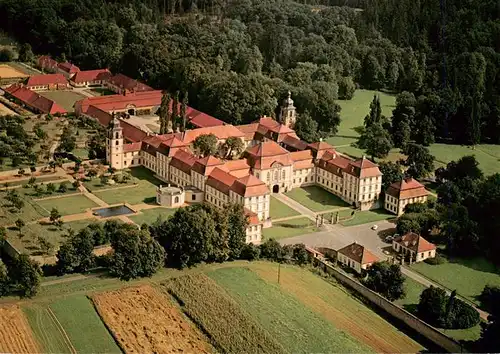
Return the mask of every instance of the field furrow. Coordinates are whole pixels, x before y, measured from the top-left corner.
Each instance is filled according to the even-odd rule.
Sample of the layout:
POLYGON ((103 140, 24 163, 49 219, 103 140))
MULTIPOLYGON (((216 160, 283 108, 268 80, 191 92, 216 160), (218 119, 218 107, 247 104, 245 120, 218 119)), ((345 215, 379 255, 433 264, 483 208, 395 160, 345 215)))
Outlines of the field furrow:
POLYGON ((211 351, 211 347, 203 335, 186 320, 177 308, 172 305, 167 297, 150 286, 142 286, 97 294, 93 296, 94 303, 101 317, 111 331, 125 353, 172 353, 176 352, 199 353, 207 353, 211 351))
POLYGON ((33 353, 40 352, 39 347, 35 340, 32 332, 21 310, 18 306, 10 306, 6 307, 0 307, 0 353, 33 353))

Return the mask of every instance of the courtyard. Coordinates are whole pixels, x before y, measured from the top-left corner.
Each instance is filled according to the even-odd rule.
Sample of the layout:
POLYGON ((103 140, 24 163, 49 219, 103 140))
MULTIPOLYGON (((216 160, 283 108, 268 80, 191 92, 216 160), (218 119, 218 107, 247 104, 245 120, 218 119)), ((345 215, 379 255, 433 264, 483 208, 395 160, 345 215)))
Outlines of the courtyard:
POLYGON ((301 204, 305 207, 315 212, 319 212, 333 210, 341 208, 349 207, 349 204, 345 202, 338 197, 317 186, 307 186, 309 187, 295 188, 289 192, 285 193, 285 195, 292 199, 301 204))
POLYGON ((57 90, 55 91, 45 91, 39 92, 39 94, 54 101, 65 109, 69 112, 73 112, 74 110, 73 105, 74 107, 75 102, 85 98, 86 96, 76 92, 70 91, 57 90))

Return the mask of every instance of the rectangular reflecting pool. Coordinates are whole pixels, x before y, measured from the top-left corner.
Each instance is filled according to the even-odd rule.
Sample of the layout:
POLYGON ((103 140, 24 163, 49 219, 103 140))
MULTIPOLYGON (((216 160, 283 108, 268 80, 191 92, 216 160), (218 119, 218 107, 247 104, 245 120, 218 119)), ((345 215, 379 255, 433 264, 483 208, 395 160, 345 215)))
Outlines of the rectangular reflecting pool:
POLYGON ((129 214, 134 214, 135 212, 130 208, 124 205, 120 205, 118 206, 108 207, 94 210, 92 214, 103 217, 110 217, 129 214))

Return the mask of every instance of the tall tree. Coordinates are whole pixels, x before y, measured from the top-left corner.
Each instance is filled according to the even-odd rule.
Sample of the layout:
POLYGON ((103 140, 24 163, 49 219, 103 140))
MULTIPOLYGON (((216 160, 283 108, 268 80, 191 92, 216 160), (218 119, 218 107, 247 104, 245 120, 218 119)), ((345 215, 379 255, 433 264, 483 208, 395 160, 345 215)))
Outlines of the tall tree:
POLYGON ((378 95, 374 95, 371 103, 370 104, 370 111, 368 115, 364 117, 364 124, 365 128, 369 128, 370 127, 374 124, 382 123, 383 122, 381 105, 380 103, 380 99, 378 95))
POLYGON ((248 225, 248 221, 243 208, 242 204, 231 204, 226 210, 228 217, 228 231, 227 229, 228 237, 228 244, 230 252, 230 259, 237 259, 239 258, 246 241, 246 229, 248 225))
POLYGON ((218 149, 218 141, 216 136, 212 134, 204 134, 199 136, 195 139, 193 143, 193 147, 200 155, 205 156, 212 156, 216 154, 218 149))
POLYGON ((404 298, 405 294, 404 285, 405 277, 402 275, 400 266, 395 264, 390 264, 387 262, 374 262, 367 271, 367 278, 363 281, 366 286, 374 291, 379 293, 391 301, 398 300, 396 299, 404 298))
POLYGON ((434 167, 434 156, 432 156, 427 148, 421 145, 413 143, 410 143, 405 146, 403 153, 407 155, 407 159, 403 161, 403 165, 408 167, 407 174, 411 176, 416 179, 421 178, 426 176, 433 171, 434 167))
POLYGON ((391 138, 389 132, 383 127, 381 123, 374 123, 364 130, 364 131, 358 140, 358 146, 366 150, 366 152, 372 159, 377 158, 385 158, 389 153, 393 146, 391 138))
POLYGON ((239 157, 243 151, 244 149, 244 144, 242 140, 240 138, 236 137, 230 137, 223 143, 222 148, 225 152, 225 158, 228 159, 232 159, 233 157, 234 156, 239 157))
POLYGON ((16 291, 23 297, 32 297, 38 293, 40 287, 42 272, 38 263, 30 258, 27 254, 21 254, 13 260, 12 264, 9 268, 9 277, 16 291))
POLYGON ((161 103, 159 111, 160 127, 160 134, 166 134, 168 131, 168 127, 170 123, 169 121, 170 115, 169 110, 170 110, 169 106, 170 104, 171 98, 169 93, 165 91, 162 95, 161 103))
POLYGON ((403 149, 410 140, 411 134, 411 128, 414 118, 416 101, 414 95, 408 92, 401 92, 396 99, 396 107, 393 111, 392 122, 392 135, 395 146, 403 149))
POLYGON ((84 273, 95 267, 95 257, 93 253, 94 247, 94 239, 90 228, 84 228, 76 234, 71 236, 62 244, 57 254, 58 259, 57 264, 58 271, 60 274, 75 273, 75 272, 84 273))
POLYGON ((318 129, 318 123, 310 117, 310 113, 306 111, 298 115, 294 128, 297 135, 303 140, 310 143, 315 142, 319 140, 320 136, 318 129))
POLYGON ((188 118, 187 116, 188 96, 188 92, 186 91, 183 98, 180 116, 181 114, 182 121, 180 129, 181 132, 184 132, 186 128, 186 122, 188 118))
POLYGON ((389 161, 389 162, 379 162, 379 168, 383 176, 382 183, 382 191, 385 192, 390 185, 395 182, 400 181, 404 175, 402 171, 402 168, 400 164, 389 161))

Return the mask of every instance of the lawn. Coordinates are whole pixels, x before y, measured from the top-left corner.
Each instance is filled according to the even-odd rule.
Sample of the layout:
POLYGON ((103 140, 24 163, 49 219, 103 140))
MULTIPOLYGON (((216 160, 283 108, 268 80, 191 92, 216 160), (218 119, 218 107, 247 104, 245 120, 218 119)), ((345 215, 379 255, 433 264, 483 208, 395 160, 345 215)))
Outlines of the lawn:
POLYGON ((308 308, 296 298, 265 281, 256 274, 248 269, 242 268, 224 268, 209 273, 210 277, 227 290, 240 306, 246 310, 260 325, 288 351, 294 353, 346 352, 366 352, 370 350, 345 333, 337 329, 323 317, 308 308))
POLYGON ((108 331, 95 310, 90 300, 85 295, 76 295, 64 299, 60 299, 50 305, 57 318, 64 329, 77 352, 88 353, 121 353, 121 351, 108 331))
POLYGON ((84 160, 88 159, 88 153, 89 153, 88 149, 84 148, 75 148, 71 153, 77 157, 84 160))
POLYGON ((116 93, 106 88, 101 88, 97 87, 89 90, 90 92, 98 94, 96 96, 114 95, 116 94, 116 93))
MULTIPOLYGON (((396 300, 394 303, 402 307, 411 313, 416 314, 417 309, 417 305, 420 299, 420 295, 423 290, 425 290, 425 286, 421 284, 410 278, 406 278, 405 283, 406 296, 404 299, 396 300)), ((481 329, 479 324, 469 329, 460 329, 454 330, 444 329, 440 329, 442 332, 458 341, 463 340, 475 340, 479 339, 481 329)))
POLYGON ((417 263, 411 266, 411 269, 420 273, 449 289, 458 291, 457 293, 475 303, 479 304, 477 297, 482 291, 487 284, 500 286, 500 270, 494 265, 483 258, 462 259, 456 258, 439 265, 431 265, 424 262, 417 263))
POLYGON ((71 353, 71 344, 65 338, 60 326, 59 326, 54 318, 50 313, 47 307, 39 304, 31 304, 28 306, 23 307, 23 311, 26 315, 29 324, 34 334, 36 339, 44 353, 71 353))
POLYGON ((52 225, 42 225, 38 223, 29 224, 22 228, 22 237, 19 237, 19 230, 10 227, 7 231, 7 238, 11 244, 21 253, 27 253, 31 255, 42 255, 39 245, 38 239, 39 235, 49 242, 54 246, 53 253, 55 253, 58 249, 60 244, 66 240, 66 235, 68 234, 68 230, 71 229, 78 232, 96 219, 88 219, 64 223, 60 230, 52 225))
POLYGON ((286 193, 287 196, 293 199, 297 202, 301 204, 305 207, 315 212, 325 211, 349 206, 349 205, 333 194, 317 186, 310 186, 306 187, 300 188, 295 188, 291 191, 286 193))
POLYGON ((160 218, 160 220, 166 220, 167 218, 175 213, 176 209, 172 209, 168 208, 158 207, 159 208, 146 209, 139 212, 138 214, 127 217, 136 223, 136 224, 141 225, 144 223, 150 225, 156 221, 160 218))
POLYGON ((263 229, 263 239, 266 240, 272 238, 276 240, 297 236, 314 232, 319 230, 314 226, 314 222, 307 218, 304 217, 280 222, 275 222, 271 228, 263 229))
POLYGON ((39 92, 39 94, 54 101, 65 109, 69 112, 73 112, 74 110, 73 105, 74 107, 75 102, 83 99, 87 96, 71 91, 60 91, 51 91, 39 92))
POLYGON ((49 213, 53 208, 57 208, 61 215, 69 215, 81 213, 85 212, 89 208, 97 207, 98 205, 83 195, 79 194, 60 198, 53 198, 37 200, 36 202, 41 208, 49 213))
POLYGON ((94 192, 95 195, 109 204, 128 203, 132 205, 142 203, 154 203, 156 199, 156 186, 162 183, 154 177, 152 172, 142 167, 141 167, 131 169, 131 174, 137 183, 136 187, 118 189, 116 190, 109 190, 100 192, 98 191, 94 192))
POLYGON ((298 212, 288 206, 272 196, 271 195, 270 206, 270 217, 273 219, 283 218, 293 216, 300 215, 298 212))
POLYGON ((13 225, 17 219, 20 219, 27 223, 27 222, 34 221, 49 215, 47 211, 39 206, 36 202, 34 202, 30 196, 26 195, 26 190, 22 188, 18 190, 19 194, 21 198, 24 202, 24 206, 19 213, 13 208, 10 202, 5 199, 6 194, 4 191, 0 192, 0 226, 13 225))
POLYGON ((355 211, 354 218, 350 220, 345 221, 341 221, 340 224, 344 226, 352 226, 364 224, 369 223, 373 223, 384 220, 391 219, 396 217, 395 215, 388 212, 383 209, 377 209, 379 210, 367 211, 355 211))

